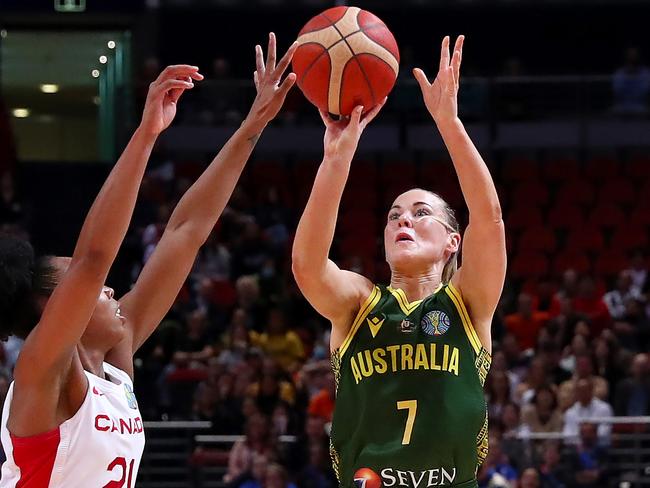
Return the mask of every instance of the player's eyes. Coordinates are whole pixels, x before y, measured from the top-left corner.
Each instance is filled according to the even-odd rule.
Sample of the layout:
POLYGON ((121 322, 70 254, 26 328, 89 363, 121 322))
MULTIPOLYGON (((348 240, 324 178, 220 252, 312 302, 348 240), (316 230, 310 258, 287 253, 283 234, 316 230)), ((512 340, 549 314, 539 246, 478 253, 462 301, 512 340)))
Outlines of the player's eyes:
POLYGON ((431 214, 426 210, 427 209, 421 208, 417 210, 416 211, 414 215, 418 217, 429 215, 431 214))
POLYGON ((391 221, 399 219, 399 216, 401 216, 397 213, 392 213, 388 215, 388 220, 391 221))

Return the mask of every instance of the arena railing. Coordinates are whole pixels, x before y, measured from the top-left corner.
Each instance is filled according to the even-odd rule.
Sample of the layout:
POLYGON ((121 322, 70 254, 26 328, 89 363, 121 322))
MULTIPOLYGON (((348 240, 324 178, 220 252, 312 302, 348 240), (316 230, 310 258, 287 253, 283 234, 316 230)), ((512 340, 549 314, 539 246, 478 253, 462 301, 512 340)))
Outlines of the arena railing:
MULTIPOLYGON (((608 439, 598 439, 605 445, 608 457, 607 468, 609 474, 605 486, 613 488, 637 488, 650 486, 650 416, 627 417, 596 417, 584 420, 583 422, 598 425, 607 424, 612 426, 612 432, 608 439)), ((567 436, 563 432, 533 433, 528 432, 516 436, 523 444, 535 444, 550 440, 562 441, 567 450, 578 441, 575 436, 567 436)))

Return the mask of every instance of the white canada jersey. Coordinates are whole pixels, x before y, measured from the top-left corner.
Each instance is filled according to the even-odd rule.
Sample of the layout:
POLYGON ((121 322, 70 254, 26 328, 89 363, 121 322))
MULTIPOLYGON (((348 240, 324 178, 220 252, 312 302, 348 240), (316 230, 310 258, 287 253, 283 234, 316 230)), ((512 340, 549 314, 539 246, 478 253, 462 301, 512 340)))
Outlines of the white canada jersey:
POLYGON ((103 368, 109 381, 85 371, 89 384, 85 399, 75 415, 50 432, 28 437, 15 437, 8 431, 7 422, 13 395, 13 382, 9 388, 2 414, 1 440, 7 459, 2 466, 0 488, 134 488, 145 442, 142 419, 133 390, 132 381, 125 372, 105 362, 103 368))

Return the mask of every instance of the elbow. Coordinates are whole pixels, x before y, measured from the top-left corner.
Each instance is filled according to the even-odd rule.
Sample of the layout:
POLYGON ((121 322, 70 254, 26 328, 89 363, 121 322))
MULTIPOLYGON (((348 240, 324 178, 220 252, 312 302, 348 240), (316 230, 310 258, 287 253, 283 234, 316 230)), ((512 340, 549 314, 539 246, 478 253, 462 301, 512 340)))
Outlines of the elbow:
POLYGON ((487 222, 492 223, 498 226, 503 226, 503 215, 501 206, 498 200, 484 207, 478 212, 472 212, 472 209, 470 209, 470 218, 474 217, 483 222, 487 222))

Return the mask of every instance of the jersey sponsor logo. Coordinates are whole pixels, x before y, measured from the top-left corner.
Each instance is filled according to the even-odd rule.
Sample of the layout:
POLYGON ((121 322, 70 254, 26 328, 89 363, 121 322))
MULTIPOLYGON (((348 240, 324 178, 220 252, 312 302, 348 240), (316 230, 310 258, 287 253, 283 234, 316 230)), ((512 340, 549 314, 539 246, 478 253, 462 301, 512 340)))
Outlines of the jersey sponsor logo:
POLYGON ((92 392, 94 394, 100 396, 105 396, 105 394, 101 392, 94 386, 93 385, 92 392))
POLYGON ((404 333, 411 333, 415 331, 416 330, 415 326, 411 321, 407 319, 403 319, 400 323, 398 327, 398 331, 404 333))
POLYGON ((381 319, 378 317, 371 317, 373 318, 368 318, 366 319, 371 332, 373 338, 375 338, 385 320, 385 316, 381 319))
POLYGON ((126 398, 128 405, 131 409, 138 409, 138 404, 135 395, 131 386, 125 383, 124 384, 126 398))
POLYGON ((359 468, 355 473, 353 479, 356 488, 381 488, 382 482, 379 476, 372 469, 366 468, 359 468))
POLYGON ((125 419, 121 418, 113 418, 105 414, 100 414, 95 417, 95 424, 94 426, 97 431, 113 433, 117 432, 123 435, 127 434, 131 435, 143 433, 143 423, 140 417, 130 418, 125 419))
POLYGON ((422 471, 404 471, 393 468, 385 468, 380 471, 380 476, 369 468, 360 468, 355 473, 353 479, 356 488, 389 488, 393 487, 422 488, 426 488, 434 486, 450 486, 454 483, 456 475, 456 467, 449 470, 442 468, 434 468, 422 471))
POLYGON ((434 336, 439 336, 445 334, 450 327, 451 324, 449 316, 443 311, 439 310, 434 310, 427 313, 421 320, 421 327, 426 334, 434 336))
POLYGON ((356 385, 364 379, 370 377, 374 374, 395 373, 399 371, 418 370, 420 369, 445 372, 459 376, 459 363, 460 353, 458 348, 445 344, 438 344, 434 343, 426 344, 419 343, 415 345, 409 344, 390 345, 384 348, 367 349, 350 357, 350 366, 356 385))

